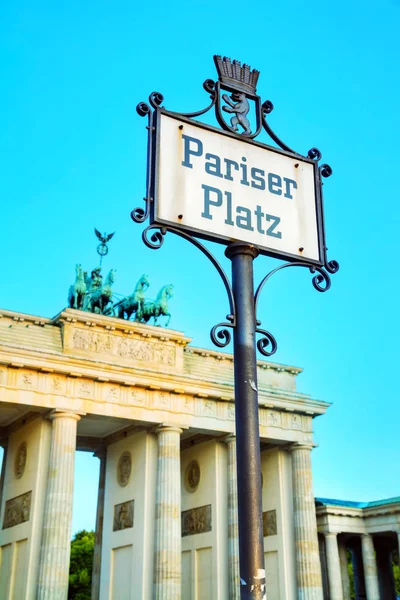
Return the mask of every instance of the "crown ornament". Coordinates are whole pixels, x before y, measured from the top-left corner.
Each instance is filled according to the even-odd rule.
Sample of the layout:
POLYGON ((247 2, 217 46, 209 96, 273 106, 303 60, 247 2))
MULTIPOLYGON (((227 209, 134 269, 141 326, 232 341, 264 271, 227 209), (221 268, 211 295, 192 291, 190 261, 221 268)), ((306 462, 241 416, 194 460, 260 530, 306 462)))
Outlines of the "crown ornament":
POLYGON ((246 93, 255 94, 257 82, 260 72, 254 68, 252 72, 250 66, 246 64, 241 65, 239 61, 235 60, 231 61, 231 59, 227 57, 222 57, 219 55, 214 55, 214 60, 218 73, 220 82, 239 91, 246 93))

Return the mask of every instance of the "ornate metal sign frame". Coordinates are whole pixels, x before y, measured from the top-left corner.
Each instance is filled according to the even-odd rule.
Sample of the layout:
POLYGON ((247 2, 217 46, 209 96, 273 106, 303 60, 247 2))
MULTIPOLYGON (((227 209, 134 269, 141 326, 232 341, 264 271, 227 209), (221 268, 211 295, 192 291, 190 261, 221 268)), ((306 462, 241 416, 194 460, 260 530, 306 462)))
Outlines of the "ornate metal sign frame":
MULTIPOLYGON (((154 112, 154 127, 152 143, 155 147, 154 158, 149 175, 151 183, 151 196, 149 220, 151 225, 163 227, 168 226, 178 228, 190 235, 209 241, 227 245, 232 242, 232 238, 225 237, 221 235, 210 234, 200 229, 186 226, 162 219, 158 215, 158 181, 161 146, 160 142, 161 120, 162 115, 173 118, 182 123, 188 123, 202 130, 206 130, 233 139, 238 139, 238 135, 230 130, 221 130, 190 118, 167 110, 163 108, 157 108, 154 112)), ((320 168, 317 161, 311 158, 298 155, 254 140, 252 136, 240 135, 240 141, 294 159, 311 164, 313 168, 315 197, 316 227, 317 231, 319 260, 306 259, 309 264, 324 267, 327 261, 326 254, 323 208, 322 203, 322 186, 320 168)), ((260 254, 295 263, 304 263, 305 258, 300 255, 259 248, 260 254)))
MULTIPOLYGON (((149 102, 140 102, 136 108, 137 113, 148 120, 147 128, 148 132, 146 194, 144 198, 144 208, 138 206, 132 210, 131 217, 135 223, 148 223, 142 234, 143 241, 149 248, 160 249, 168 231, 189 241, 204 253, 219 272, 228 295, 230 310, 226 322, 215 325, 210 332, 213 343, 220 348, 227 346, 231 340, 230 328, 234 329, 236 325, 236 315, 235 302, 230 281, 221 265, 204 245, 196 238, 200 237, 212 241, 216 241, 214 237, 201 235, 197 232, 165 223, 156 223, 155 216, 156 162, 158 158, 157 140, 159 129, 158 123, 161 115, 165 115, 253 144, 292 157, 314 164, 318 235, 321 261, 306 260, 293 255, 265 252, 268 256, 289 261, 270 271, 260 283, 254 295, 255 311, 262 290, 272 275, 281 270, 291 267, 307 267, 313 275, 312 284, 317 291, 324 292, 330 289, 331 283, 330 275, 338 272, 339 266, 337 260, 328 260, 326 242, 323 203, 322 179, 332 176, 332 168, 327 163, 319 164, 323 156, 318 148, 312 147, 305 156, 295 151, 282 141, 272 129, 266 118, 275 108, 270 100, 262 102, 260 96, 255 93, 259 72, 225 57, 213 56, 219 75, 219 81, 208 79, 203 83, 203 89, 209 94, 210 102, 204 109, 189 113, 179 113, 166 110, 163 106, 164 96, 158 92, 150 93, 149 102), (226 122, 222 113, 223 105, 221 98, 222 91, 237 94, 244 94, 249 101, 254 101, 256 128, 254 132, 239 132, 226 122), (216 118, 221 127, 222 131, 196 120, 211 110, 215 111, 216 118), (277 147, 254 141, 263 129, 277 147)), ((277 343, 273 335, 264 329, 260 329, 261 320, 256 319, 257 331, 261 336, 257 343, 257 347, 260 353, 267 357, 273 356, 277 349, 277 343)))

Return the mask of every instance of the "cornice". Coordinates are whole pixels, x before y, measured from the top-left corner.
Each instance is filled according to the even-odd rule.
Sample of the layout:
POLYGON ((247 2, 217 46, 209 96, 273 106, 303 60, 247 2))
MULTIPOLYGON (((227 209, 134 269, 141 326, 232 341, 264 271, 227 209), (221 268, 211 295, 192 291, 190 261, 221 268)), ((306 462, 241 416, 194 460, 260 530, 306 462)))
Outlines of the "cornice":
POLYGON ((391 514, 398 514, 400 517, 400 503, 398 504, 394 504, 377 507, 369 507, 363 508, 345 507, 333 505, 327 505, 316 507, 316 512, 317 516, 341 516, 353 518, 360 518, 364 519, 379 516, 383 516, 391 514))
POLYGON ((184 346, 191 342, 192 338, 185 336, 183 332, 130 321, 124 320, 119 318, 95 314, 69 308, 66 308, 57 315, 50 321, 52 325, 59 326, 68 323, 78 323, 90 328, 96 326, 104 329, 108 331, 119 331, 129 335, 134 333, 145 338, 154 338, 163 341, 173 341, 184 346))
MULTIPOLYGON (((212 357, 218 360, 225 360, 229 361, 233 363, 233 354, 229 353, 221 352, 210 349, 206 349, 192 346, 185 347, 184 353, 193 354, 199 355, 205 357, 212 357)), ((286 372, 292 375, 298 376, 297 375, 303 372, 303 369, 298 367, 258 360, 256 365, 262 369, 270 370, 274 370, 278 372, 286 372)))
POLYGON ((9 318, 16 322, 22 322, 26 321, 28 323, 36 324, 40 326, 43 326, 47 324, 52 324, 52 319, 44 317, 27 314, 0 308, 0 318, 9 318))

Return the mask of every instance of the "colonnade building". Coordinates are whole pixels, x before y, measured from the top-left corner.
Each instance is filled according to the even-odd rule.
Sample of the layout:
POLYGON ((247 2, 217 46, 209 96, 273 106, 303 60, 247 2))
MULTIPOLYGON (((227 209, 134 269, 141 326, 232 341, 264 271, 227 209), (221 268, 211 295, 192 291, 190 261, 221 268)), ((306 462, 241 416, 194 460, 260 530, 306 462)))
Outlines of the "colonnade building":
MULTIPOLYGON (((92 600, 239 600, 239 592, 235 422, 232 355, 189 346, 191 340, 180 332, 66 308, 52 320, 4 310, 0 319, 0 441, 4 451, 0 490, 0 599, 5 600, 66 600, 68 585, 75 450, 93 452, 100 462, 92 600)), ((355 557, 359 598, 374 600, 395 598, 388 554, 396 547, 400 528, 400 506, 398 500, 364 506, 320 500, 315 504, 312 481, 313 418, 324 414, 329 405, 295 390, 299 368, 259 360, 258 371, 265 560, 268 600, 348 600, 350 591, 345 566, 345 547, 351 547, 355 557)))

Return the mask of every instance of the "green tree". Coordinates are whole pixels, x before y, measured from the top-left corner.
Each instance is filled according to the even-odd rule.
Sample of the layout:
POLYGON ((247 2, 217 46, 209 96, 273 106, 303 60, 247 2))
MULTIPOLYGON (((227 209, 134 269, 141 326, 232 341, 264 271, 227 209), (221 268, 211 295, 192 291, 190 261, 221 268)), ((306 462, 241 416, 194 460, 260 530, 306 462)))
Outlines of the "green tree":
POLYGON ((400 572, 399 555, 398 551, 394 551, 392 556, 393 564, 393 571, 395 583, 396 590, 396 594, 400 596, 400 572))
POLYGON ((93 560, 95 533, 92 531, 83 530, 76 533, 71 543, 71 555, 70 562, 69 583, 68 600, 91 600, 91 581, 93 560))

